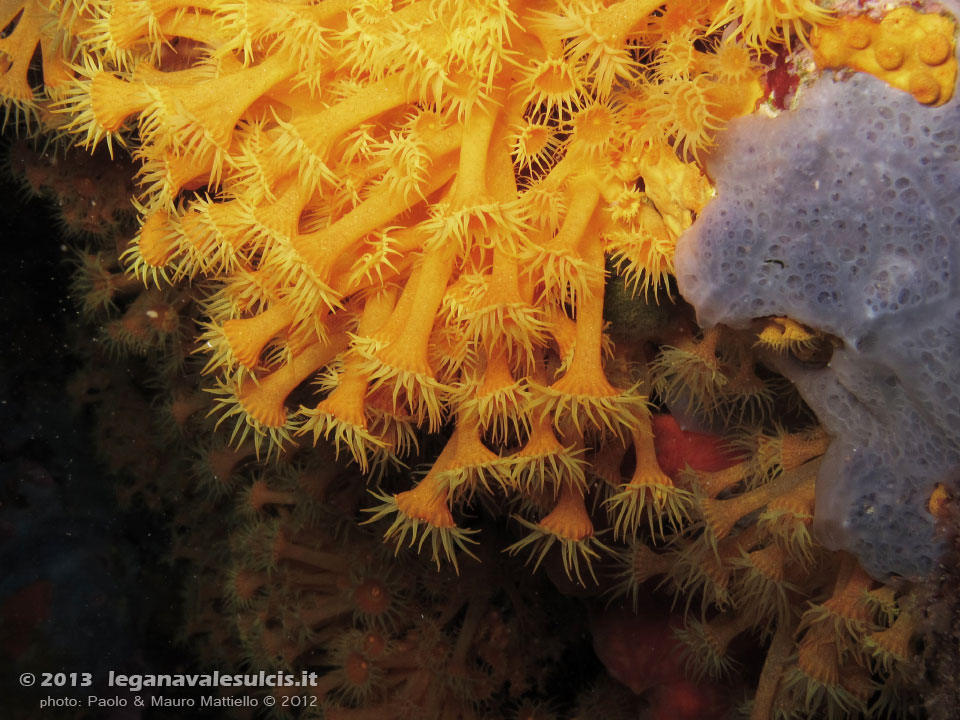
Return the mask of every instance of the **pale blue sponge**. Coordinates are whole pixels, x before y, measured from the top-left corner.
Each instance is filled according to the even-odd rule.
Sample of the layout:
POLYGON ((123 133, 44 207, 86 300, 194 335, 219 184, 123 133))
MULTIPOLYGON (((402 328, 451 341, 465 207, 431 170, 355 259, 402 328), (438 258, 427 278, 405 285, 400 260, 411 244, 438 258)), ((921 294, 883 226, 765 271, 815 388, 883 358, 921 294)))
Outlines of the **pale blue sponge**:
POLYGON ((931 109, 867 74, 840 81, 828 73, 803 95, 797 108, 774 119, 755 116, 733 121, 709 167, 718 194, 678 243, 676 265, 680 291, 696 308, 700 324, 744 327, 757 316, 787 316, 841 338, 844 344, 825 369, 811 369, 786 360, 780 369, 794 382, 833 438, 818 479, 814 533, 828 548, 852 550, 871 574, 917 577, 929 571, 939 552, 927 501, 937 481, 960 486, 960 101, 931 109))

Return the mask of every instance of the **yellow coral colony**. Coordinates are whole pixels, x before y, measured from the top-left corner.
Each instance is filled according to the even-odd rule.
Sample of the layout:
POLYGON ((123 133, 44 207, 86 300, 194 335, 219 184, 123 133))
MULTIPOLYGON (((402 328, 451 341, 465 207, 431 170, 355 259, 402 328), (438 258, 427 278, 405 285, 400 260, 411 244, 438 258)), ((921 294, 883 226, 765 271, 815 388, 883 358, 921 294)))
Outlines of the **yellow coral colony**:
MULTIPOLYGON (((495 486, 520 499, 536 490, 542 502, 571 502, 588 490, 582 456, 609 441, 649 449, 651 433, 642 374, 608 364, 604 319, 605 256, 612 256, 635 293, 657 297, 671 269, 674 242, 709 196, 709 185, 695 162, 728 118, 751 112, 762 94, 758 48, 822 11, 799 8, 745 34, 748 43, 720 35, 714 21, 737 12, 736 6, 629 0, 613 3, 419 2, 247 2, 62 2, 49 10, 31 1, 1 49, 13 60, 3 74, 8 107, 87 148, 125 146, 140 163, 140 231, 123 259, 148 285, 190 282, 205 287, 203 347, 219 420, 266 458, 295 443, 327 441, 369 473, 396 464, 417 445, 414 430, 435 432, 450 421, 457 426, 443 468, 435 466, 413 495, 384 496, 375 516, 392 513, 402 524, 389 534, 416 541, 435 534, 435 551, 450 560, 466 536, 455 524, 456 506, 495 486), (24 68, 39 41, 45 63, 43 92, 28 88, 24 68), (293 392, 318 377, 314 402, 293 392)), ((669 505, 672 521, 682 514, 669 479, 641 471, 610 503, 623 536, 669 505)), ((8 19, 22 6, 8 2, 8 19)))
POLYGON ((580 582, 597 577, 592 564, 621 541, 619 595, 636 598, 640 584, 655 576, 687 606, 702 605, 701 622, 689 618, 681 637, 693 650, 697 672, 725 672, 732 639, 747 631, 771 644, 750 716, 758 719, 866 710, 876 676, 900 678, 907 614, 895 621, 899 596, 863 575, 853 560, 820 549, 808 535, 818 460, 828 441, 819 429, 782 431, 770 420, 774 394, 790 395, 756 372, 755 352, 810 352, 824 339, 784 317, 771 320, 755 335, 715 327, 702 336, 686 328, 613 346, 606 327, 605 289, 617 281, 651 304, 668 296, 675 242, 711 196, 699 163, 728 119, 753 112, 764 93, 760 59, 773 45, 812 46, 818 63, 880 73, 930 106, 947 101, 955 81, 953 24, 944 17, 896 9, 882 21, 836 18, 811 0, 282 0, 1 0, 0 83, 7 119, 87 148, 127 149, 139 163, 139 232, 121 260, 150 288, 190 285, 202 308, 199 344, 217 419, 244 454, 272 460, 296 445, 327 443, 373 479, 416 454, 425 435, 443 430, 443 451, 419 481, 395 493, 378 492, 368 520, 382 522, 389 543, 430 547, 433 561, 456 564, 477 540, 477 530, 460 527, 467 504, 496 496, 510 502, 526 535, 507 550, 528 551, 537 566, 556 543, 568 574, 580 582), (649 394, 663 402, 744 430, 737 462, 727 469, 669 475, 658 465, 649 394), (39 46, 43 86, 31 87, 28 71, 39 46), (661 347, 649 365, 642 344, 661 347))

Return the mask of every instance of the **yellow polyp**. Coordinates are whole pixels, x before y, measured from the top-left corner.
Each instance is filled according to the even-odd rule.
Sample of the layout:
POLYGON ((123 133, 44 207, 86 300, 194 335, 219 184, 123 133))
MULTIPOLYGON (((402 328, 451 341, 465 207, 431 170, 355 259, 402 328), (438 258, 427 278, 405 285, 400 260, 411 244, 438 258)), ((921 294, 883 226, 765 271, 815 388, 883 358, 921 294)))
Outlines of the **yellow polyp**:
POLYGON ((912 642, 918 630, 918 624, 912 613, 908 610, 903 610, 894 621, 890 627, 870 633, 867 637, 865 645, 872 652, 875 662, 887 672, 891 672, 896 664, 904 664, 910 661, 915 653, 912 642))
POLYGON ((757 346, 767 348, 777 352, 796 351, 812 347, 816 341, 817 335, 811 330, 787 317, 772 317, 764 322, 764 327, 757 336, 757 346))
POLYGON ((184 272, 190 276, 200 273, 230 272, 236 269, 239 253, 242 249, 246 238, 245 226, 248 219, 244 217, 243 208, 239 207, 237 202, 212 203, 208 201, 194 204, 189 211, 179 217, 179 228, 183 241, 183 246, 187 253, 187 267, 184 272))
MULTIPOLYGON (((829 26, 833 21, 833 12, 820 6, 817 0, 755 0, 749 3, 742 0, 728 0, 721 10, 715 15, 711 27, 711 31, 739 19, 741 23, 739 29, 745 44, 757 50, 770 50, 770 44, 783 43, 790 47, 791 35, 796 34, 805 45, 807 43, 805 23, 813 24, 815 30, 829 26)), ((812 36, 809 42, 814 43, 812 36)))
POLYGON ((438 429, 443 413, 440 397, 449 391, 438 382, 429 360, 428 349, 438 310, 452 270, 452 252, 442 248, 428 253, 408 283, 390 318, 374 336, 357 345, 365 359, 363 367, 370 377, 372 390, 385 386, 392 393, 394 406, 405 403, 419 422, 427 421, 432 431, 438 429))
POLYGON ((284 505, 291 506, 296 505, 297 501, 296 497, 293 493, 274 490, 270 488, 266 481, 262 479, 258 479, 251 486, 249 490, 248 497, 249 502, 252 509, 258 512, 262 511, 267 505, 284 505))
POLYGON ((502 463, 512 483, 522 491, 531 492, 544 490, 549 483, 559 485, 566 483, 583 485, 585 481, 584 468, 586 464, 582 457, 582 449, 562 445, 556 436, 551 422, 545 418, 531 420, 531 428, 527 441, 519 451, 502 459, 502 463))
POLYGON ((728 608, 732 600, 730 589, 730 579, 734 569, 733 560, 741 556, 743 549, 752 548, 757 541, 758 532, 755 526, 748 526, 746 529, 722 540, 714 547, 702 542, 685 543, 681 550, 672 554, 675 560, 670 575, 679 590, 688 597, 688 606, 698 592, 702 595, 701 603, 704 608, 714 605, 721 609, 728 608))
POLYGON ((482 489, 487 493, 492 492, 487 477, 492 477, 501 485, 500 478, 497 472, 499 456, 484 445, 481 438, 479 425, 468 419, 459 418, 449 442, 453 444, 454 451, 445 464, 439 476, 442 481, 447 483, 451 499, 456 500, 460 498, 472 499, 478 489, 482 489))
POLYGON ((180 154, 201 153, 210 145, 221 151, 227 151, 237 123, 248 107, 275 85, 295 71, 296 67, 291 59, 274 55, 269 56, 258 65, 217 78, 186 85, 157 85, 152 89, 160 102, 141 121, 141 131, 146 141, 180 154))
POLYGON ((571 144, 571 152, 581 153, 586 156, 598 159, 602 158, 609 149, 612 142, 616 139, 617 133, 623 129, 620 125, 613 109, 606 103, 596 102, 579 109, 569 122, 572 131, 571 144))
POLYGON ((817 625, 810 629, 800 642, 797 663, 800 670, 806 675, 821 685, 829 687, 838 687, 840 680, 840 670, 837 643, 828 626, 817 625))
POLYGON ((610 384, 601 369, 601 362, 588 359, 589 349, 582 345, 579 349, 575 348, 573 358, 568 369, 561 378, 552 384, 549 389, 557 393, 573 397, 596 398, 612 398, 620 395, 621 391, 610 384))
POLYGON ((780 703, 786 702, 798 710, 819 706, 823 717, 852 717, 867 713, 867 703, 876 690, 872 685, 870 674, 848 657, 847 647, 838 643, 829 626, 820 624, 807 631, 798 644, 794 667, 788 671, 783 680, 786 692, 780 703))
POLYGON ((830 445, 831 438, 822 427, 818 426, 810 430, 793 433, 783 433, 770 437, 761 435, 758 439, 754 461, 762 474, 774 476, 784 472, 795 470, 815 458, 824 454, 830 445))
POLYGON ((160 268, 166 265, 172 258, 179 248, 176 236, 170 232, 169 219, 169 214, 162 210, 157 210, 148 215, 141 226, 138 238, 138 245, 140 256, 149 267, 160 268))
POLYGON ((585 506, 583 490, 577 486, 569 483, 562 484, 558 498, 555 506, 550 513, 540 520, 539 525, 545 530, 561 539, 579 542, 594 536, 594 527, 585 506))
POLYGON ((532 62, 529 67, 525 68, 519 86, 526 91, 525 104, 534 107, 543 107, 548 115, 559 109, 567 109, 575 106, 583 90, 583 82, 573 68, 562 56, 548 56, 543 59, 532 62))
POLYGON ((660 468, 655 449, 651 417, 645 413, 637 413, 637 426, 631 429, 631 438, 635 459, 634 469, 631 477, 627 483, 617 483, 617 492, 606 501, 608 512, 614 521, 613 527, 614 537, 630 537, 634 535, 645 516, 653 538, 664 534, 664 518, 670 527, 677 528, 687 518, 693 495, 686 490, 675 487, 674 482, 660 468))
POLYGON ((248 603, 253 599, 262 588, 266 586, 269 580, 269 575, 265 572, 257 572, 246 569, 239 569, 233 575, 228 586, 228 591, 236 596, 236 600, 241 605, 248 603))
MULTIPOLYGON (((0 94, 20 102, 30 102, 34 96, 27 75, 33 55, 41 38, 41 25, 48 20, 39 0, 27 0, 23 5, 23 9, 16 26, 11 32, 0 39, 0 57, 3 61, 0 65, 0 94)), ((13 18, 9 18, 4 21, 9 22, 13 18)))
POLYGON ((251 318, 239 318, 226 321, 223 326, 223 331, 238 363, 248 369, 256 368, 263 349, 269 341, 293 324, 294 314, 290 307, 281 303, 273 303, 265 311, 251 318))
POLYGON ((125 81, 106 71, 100 71, 92 79, 90 90, 90 101, 93 118, 102 130, 108 133, 117 132, 132 115, 139 113, 149 106, 152 98, 146 87, 125 81))
POLYGON ((817 476, 817 466, 812 463, 809 468, 800 469, 794 473, 799 481, 794 487, 775 498, 767 506, 767 512, 772 514, 779 513, 786 513, 808 524, 812 519, 815 500, 815 492, 817 476))
MULTIPOLYGON (((534 277, 542 278, 544 289, 543 294, 546 299, 575 300, 578 296, 587 292, 587 285, 592 282, 595 287, 599 270, 584 260, 578 246, 584 235, 590 232, 590 223, 599 202, 600 196, 596 178, 589 174, 570 180, 567 192, 567 212, 560 229, 554 237, 543 236, 539 243, 533 244, 524 253, 521 259, 528 264, 534 277)), ((598 276, 602 283, 602 272, 598 276)))
POLYGON ((456 525, 447 504, 448 488, 438 474, 429 474, 411 490, 399 493, 395 496, 397 508, 409 518, 415 520, 424 522, 435 528, 452 528, 456 525))
POLYGON ((930 106, 942 105, 952 97, 957 78, 957 61, 955 55, 955 24, 947 16, 935 13, 923 14, 909 7, 900 7, 890 11, 878 22, 865 15, 840 18, 834 26, 818 28, 814 45, 814 59, 821 68, 850 67, 876 76, 892 86, 912 94, 919 103, 930 106))
MULTIPOLYGON (((295 235, 290 245, 309 267, 318 279, 326 283, 330 282, 332 271, 337 261, 365 236, 383 226, 417 203, 418 198, 405 199, 386 189, 375 193, 331 225, 313 233, 295 235)), ((456 167, 454 158, 446 156, 436 162, 426 192, 431 193, 444 185, 454 173, 456 167)))
POLYGON ((756 618, 747 613, 737 614, 730 613, 703 623, 688 619, 685 627, 676 634, 677 638, 684 643, 685 668, 692 677, 698 680, 708 675, 714 678, 722 678, 730 675, 736 662, 727 655, 729 646, 735 638, 750 628, 756 618))
POLYGON ((487 358, 487 362, 482 376, 481 383, 477 390, 477 396, 489 396, 512 386, 516 383, 510 368, 505 350, 501 343, 491 343, 487 358))
MULTIPOLYGON (((741 557, 734 560, 733 564, 739 571, 733 587, 733 596, 735 605, 746 610, 745 614, 751 617, 752 624, 767 636, 777 626, 785 623, 793 612, 790 594, 797 592, 800 586, 788 581, 787 566, 789 559, 784 550, 774 543, 755 550, 741 552, 741 557)), ((791 579, 798 577, 796 572, 791 572, 791 579)), ((789 569, 794 570, 792 562, 789 569)))
POLYGON ((461 416, 473 418, 492 438, 494 442, 506 444, 526 431, 529 425, 528 406, 530 397, 525 382, 515 380, 508 360, 508 355, 502 344, 492 340, 486 364, 478 384, 468 386, 476 388, 458 403, 458 410, 461 416))
POLYGON ((716 352, 722 330, 716 326, 705 331, 702 339, 697 341, 690 337, 682 336, 675 347, 667 345, 662 347, 660 355, 650 365, 653 388, 660 392, 668 402, 685 402, 687 411, 698 411, 707 414, 716 413, 721 406, 724 388, 728 381, 716 352))
POLYGON ((315 446, 321 437, 333 444, 336 459, 344 449, 364 474, 374 469, 395 458, 394 451, 401 451, 396 446, 396 429, 388 423, 379 422, 373 432, 368 427, 366 396, 367 385, 365 379, 345 374, 340 375, 340 384, 322 401, 313 410, 301 407, 300 412, 304 419, 297 430, 297 436, 312 432, 315 446))
POLYGON ((372 516, 363 524, 375 522, 385 517, 394 516, 392 524, 384 533, 384 542, 395 542, 398 553, 409 535, 411 547, 416 543, 419 552, 429 537, 432 559, 439 569, 442 555, 458 571, 456 549, 476 559, 467 546, 477 542, 470 537, 478 530, 468 530, 457 527, 448 506, 448 483, 441 473, 455 453, 454 444, 449 440, 428 474, 412 489, 393 496, 373 492, 381 502, 379 506, 363 510, 372 516))
POLYGON ((384 340, 384 347, 373 353, 384 365, 422 375, 432 376, 427 354, 428 344, 442 297, 452 270, 452 254, 445 250, 439 250, 428 254, 423 259, 419 277, 413 293, 410 297, 410 307, 403 306, 410 314, 401 315, 395 310, 390 319, 397 318, 403 326, 385 324, 384 328, 394 332, 377 334, 384 340))
POLYGON ((687 77, 698 72, 699 60, 699 53, 695 45, 696 35, 690 31, 673 33, 664 37, 654 46, 656 57, 653 67, 652 78, 658 82, 677 77, 687 77))
POLYGON ((785 565, 786 557, 783 550, 778 545, 770 545, 760 549, 750 552, 748 556, 750 564, 760 572, 762 576, 771 582, 778 583, 783 582, 785 575, 785 565))
MULTIPOLYGON (((356 126, 413 99, 409 90, 405 87, 402 76, 396 74, 368 85, 337 103, 319 111, 297 114, 291 122, 291 126, 310 152, 322 160, 327 159, 334 142, 356 126)), ((276 157, 275 161, 285 163, 289 167, 296 167, 297 158, 276 157)))
POLYGON ((520 243, 523 223, 516 207, 516 186, 513 177, 513 165, 506 142, 503 123, 499 121, 503 112, 495 105, 496 98, 492 98, 471 106, 464 121, 458 171, 450 196, 435 205, 429 226, 432 235, 427 245, 452 243, 457 246, 459 255, 467 256, 477 248, 493 247, 515 252, 520 243))
POLYGON ((47 93, 52 97, 56 97, 62 90, 68 86, 73 77, 69 62, 62 48, 49 35, 43 34, 40 39, 42 62, 43 80, 47 93))
MULTIPOLYGON (((673 145, 680 158, 697 160, 701 152, 714 145, 714 135, 725 123, 713 95, 717 94, 716 83, 704 74, 690 79, 674 77, 646 87, 645 100, 651 120, 661 135, 673 139, 673 145)), ((729 100, 729 96, 721 93, 719 98, 729 100)))
POLYGON ((613 257, 619 273, 624 275, 625 282, 635 295, 642 295, 646 300, 652 289, 654 301, 658 300, 660 288, 665 286, 669 292, 668 277, 673 274, 673 263, 676 246, 676 237, 669 230, 657 210, 648 201, 643 201, 632 218, 611 218, 603 233, 605 249, 613 257))
POLYGON ((749 82, 761 73, 762 66, 754 57, 754 55, 748 48, 728 37, 717 46, 715 53, 697 53, 698 69, 708 72, 717 77, 724 86, 734 86, 738 83, 749 82))
POLYGON ((560 143, 555 129, 540 121, 522 121, 513 127, 510 139, 510 146, 518 166, 523 169, 529 169, 535 172, 542 172, 545 164, 551 160, 560 143))
POLYGON ((230 5, 218 11, 216 17, 218 29, 224 38, 224 46, 218 50, 224 54, 230 51, 240 51, 245 61, 249 61, 254 52, 268 37, 279 45, 278 51, 298 52, 303 59, 315 64, 330 50, 324 38, 325 30, 341 29, 342 23, 337 16, 347 11, 346 3, 341 0, 323 3, 319 6, 279 3, 262 0, 248 0, 241 5, 230 5))
POLYGON ((404 328, 407 319, 414 310, 416 296, 425 271, 425 264, 421 255, 418 262, 414 263, 398 297, 394 291, 384 301, 389 300, 389 308, 385 310, 385 317, 376 328, 367 332, 359 333, 354 343, 354 347, 362 354, 369 355, 387 343, 396 339, 404 328))
POLYGON ((802 473, 784 474, 784 475, 755 489, 724 500, 706 499, 700 500, 700 507, 711 542, 727 537, 739 519, 763 507, 799 484, 805 478, 802 473))
POLYGON ((773 411, 774 395, 768 384, 757 375, 754 365, 754 359, 748 356, 742 359, 735 373, 729 376, 723 388, 718 407, 718 414, 730 421, 739 421, 751 424, 769 417, 773 411))
POLYGON ((572 357, 563 376, 548 387, 541 390, 544 411, 552 414, 558 427, 569 421, 577 431, 589 428, 610 430, 618 434, 625 427, 633 427, 637 421, 633 411, 645 412, 646 397, 616 388, 608 380, 604 371, 602 358, 603 352, 603 255, 598 236, 594 236, 592 240, 588 240, 582 254, 589 267, 597 273, 577 298, 576 333, 572 357))
POLYGON ((846 555, 841 565, 833 592, 830 597, 819 606, 815 606, 808 610, 801 622, 810 617, 817 619, 829 619, 840 634, 846 632, 856 639, 862 634, 871 616, 869 605, 866 601, 866 594, 876 583, 860 566, 854 557, 846 555))
POLYGON ((260 205, 255 212, 255 217, 265 234, 277 237, 282 241, 293 237, 297 233, 301 215, 310 200, 310 194, 304 192, 300 186, 290 178, 285 178, 286 182, 280 184, 276 192, 276 201, 267 205, 260 205))
POLYGON ((346 345, 346 338, 339 334, 328 343, 317 342, 290 358, 290 361, 274 372, 255 381, 249 380, 242 385, 237 395, 237 399, 248 416, 265 428, 281 428, 287 423, 287 411, 285 405, 288 395, 307 377, 331 361, 346 345))
POLYGON ((176 197, 182 189, 197 189, 207 184, 214 169, 213 158, 210 154, 200 157, 192 155, 178 156, 168 152, 156 157, 146 157, 140 175, 140 182, 145 188, 144 195, 148 197, 155 196, 157 205, 172 208, 176 197))
POLYGON ((200 411, 205 409, 207 405, 207 399, 203 393, 195 393, 188 391, 178 389, 171 399, 165 410, 178 428, 182 429, 186 426, 191 416, 200 411))
POLYGON ((150 26, 156 24, 156 18, 151 7, 152 3, 136 0, 113 0, 107 25, 109 35, 115 49, 130 50, 135 46, 136 42, 146 35, 150 26))
POLYGON ((633 79, 634 67, 623 51, 623 46, 629 34, 645 19, 663 4, 655 0, 620 0, 585 17, 578 26, 563 34, 569 41, 567 51, 570 58, 584 63, 600 97, 606 97, 612 90, 617 79, 633 79))
POLYGON ((522 292, 520 284, 520 266, 516 257, 501 248, 493 248, 493 270, 485 284, 482 296, 478 300, 469 302, 464 319, 466 336, 486 348, 502 343, 511 365, 529 367, 532 362, 535 348, 545 345, 546 326, 540 308, 533 305, 531 284, 526 282, 522 292))
POLYGON ((337 385, 327 398, 320 402, 315 409, 317 413, 326 413, 343 422, 363 430, 367 430, 367 421, 364 409, 368 385, 368 379, 366 375, 354 367, 348 365, 344 372, 339 375, 337 385))

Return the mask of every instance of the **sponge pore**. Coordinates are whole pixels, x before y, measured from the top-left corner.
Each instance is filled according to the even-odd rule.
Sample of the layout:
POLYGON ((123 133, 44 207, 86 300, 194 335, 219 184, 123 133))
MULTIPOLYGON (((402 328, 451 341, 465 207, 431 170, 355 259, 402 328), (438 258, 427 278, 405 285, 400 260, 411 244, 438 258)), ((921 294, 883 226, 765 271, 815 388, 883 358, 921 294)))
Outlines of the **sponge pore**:
POLYGON ((939 108, 924 108, 906 94, 867 74, 841 80, 829 72, 804 93, 797 108, 774 118, 750 117, 732 121, 708 167, 718 194, 677 244, 676 269, 681 293, 696 308, 700 324, 745 327, 757 316, 787 316, 842 339, 827 368, 813 369, 785 359, 778 366, 797 386, 833 439, 818 477, 814 531, 825 546, 853 551, 872 575, 917 577, 926 574, 940 551, 927 502, 937 482, 956 484, 960 469, 960 105, 956 98, 939 108))

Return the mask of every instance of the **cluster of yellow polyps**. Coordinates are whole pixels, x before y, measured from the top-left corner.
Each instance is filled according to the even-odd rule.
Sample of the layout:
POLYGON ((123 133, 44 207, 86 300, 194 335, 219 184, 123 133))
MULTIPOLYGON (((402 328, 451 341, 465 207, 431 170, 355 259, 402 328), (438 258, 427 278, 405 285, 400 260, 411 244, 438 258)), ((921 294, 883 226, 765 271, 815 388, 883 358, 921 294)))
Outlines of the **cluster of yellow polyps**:
MULTIPOLYGON (((594 532, 584 506, 584 452, 612 436, 649 446, 650 424, 638 374, 604 365, 604 291, 609 257, 637 292, 656 294, 671 269, 674 241, 707 199, 709 186, 694 161, 726 119, 752 111, 762 92, 755 48, 823 12, 798 6, 746 34, 754 48, 720 37, 719 26, 743 13, 739 2, 454 2, 450 0, 323 2, 108 0, 58 3, 50 10, 31 0, 20 17, 0 49, 15 59, 3 76, 10 87, 39 42, 46 62, 44 89, 19 88, 6 105, 86 147, 127 145, 141 165, 141 230, 126 259, 139 276, 156 284, 190 281, 209 289, 202 306, 208 323, 203 338, 221 417, 268 455, 290 443, 328 439, 367 471, 398 461, 416 447, 415 429, 436 430, 449 421, 456 429, 431 471, 413 491, 384 497, 376 516, 392 514, 397 538, 433 536, 434 557, 449 556, 469 538, 455 524, 451 508, 493 480, 509 492, 554 497, 556 508, 536 527, 587 553, 594 532), (316 401, 292 408, 291 393, 310 378, 320 378, 316 401)), ((641 481, 624 490, 618 523, 627 535, 653 499, 641 481)))

